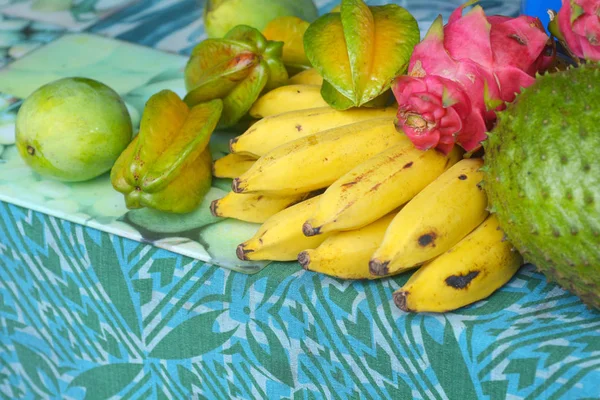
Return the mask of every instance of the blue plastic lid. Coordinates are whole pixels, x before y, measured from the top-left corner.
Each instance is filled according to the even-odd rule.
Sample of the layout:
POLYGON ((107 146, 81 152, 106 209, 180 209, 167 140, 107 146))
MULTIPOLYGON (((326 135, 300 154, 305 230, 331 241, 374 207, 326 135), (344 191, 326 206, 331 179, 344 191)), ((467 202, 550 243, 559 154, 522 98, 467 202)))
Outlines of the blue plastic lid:
POLYGON ((521 13, 527 15, 539 17, 542 23, 546 29, 550 21, 547 11, 550 9, 557 11, 561 8, 562 2, 561 0, 522 0, 521 7, 521 13))

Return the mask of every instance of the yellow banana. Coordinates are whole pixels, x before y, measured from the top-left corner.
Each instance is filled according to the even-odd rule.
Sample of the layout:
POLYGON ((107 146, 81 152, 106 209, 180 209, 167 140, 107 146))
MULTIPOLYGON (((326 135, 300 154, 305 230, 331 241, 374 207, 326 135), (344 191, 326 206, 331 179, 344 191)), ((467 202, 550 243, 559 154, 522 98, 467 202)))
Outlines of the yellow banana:
POLYGON ((215 216, 227 218, 232 218, 244 221, 256 223, 262 223, 272 216, 290 206, 304 199, 308 195, 280 196, 270 196, 258 194, 241 194, 230 192, 224 197, 213 201, 210 207, 211 213, 215 216))
POLYGON ((404 311, 421 312, 444 312, 451 311, 486 298, 512 278, 524 261, 521 256, 508 241, 503 240, 503 233, 500 229, 495 215, 490 215, 480 226, 449 250, 418 269, 401 289, 394 293, 393 298, 396 305, 404 311))
POLYGON ((255 235, 250 239, 239 245, 236 252, 237 256, 242 260, 258 260, 291 261, 297 259, 298 253, 306 249, 317 248, 327 237, 305 237, 302 233, 302 223, 313 209, 318 200, 318 196, 292 206, 274 215, 264 222, 255 235))
POLYGON ((302 252, 298 255, 298 260, 304 269, 344 279, 373 279, 381 277, 371 275, 369 269, 369 260, 374 251, 378 248, 382 241, 386 230, 396 213, 392 213, 360 229, 350 231, 334 233, 315 249, 309 249, 302 252))
POLYGON ((310 68, 296 74, 289 78, 288 83, 289 85, 298 84, 316 85, 321 86, 323 82, 323 79, 316 69, 310 68))
POLYGON ((248 154, 258 157, 263 155, 283 144, 315 133, 365 120, 386 117, 395 118, 398 106, 386 108, 357 108, 344 111, 339 111, 329 107, 313 108, 288 112, 264 118, 258 121, 244 133, 230 141, 230 152, 248 154))
POLYGON ((260 158, 246 173, 233 180, 232 187, 233 191, 238 193, 259 192, 275 195, 289 195, 314 191, 328 186, 354 167, 393 145, 408 141, 407 137, 396 131, 392 118, 378 118, 380 119, 367 120, 321 132, 283 144, 260 158))
POLYGON ((456 148, 447 156, 435 150, 421 151, 408 141, 391 148, 365 161, 337 180, 324 192, 313 216, 303 225, 303 232, 308 236, 326 232, 351 230, 362 227, 378 219, 407 202, 461 158, 461 152, 456 148))
POLYGON ((270 91, 258 98, 249 111, 250 116, 257 119, 279 114, 295 110, 324 107, 329 105, 322 98, 319 85, 307 85, 297 84, 295 85, 287 85, 281 86, 270 91))
POLYGON ((234 154, 232 153, 216 160, 213 164, 213 176, 220 178, 235 178, 241 175, 249 169, 253 165, 257 158, 249 155, 234 154))
POLYGON ((382 244, 373 255, 370 264, 371 274, 384 275, 412 268, 441 254, 457 243, 482 222, 487 216, 487 197, 479 184, 483 176, 479 169, 484 162, 480 159, 463 159, 447 170, 406 204, 394 219, 387 230, 382 244))

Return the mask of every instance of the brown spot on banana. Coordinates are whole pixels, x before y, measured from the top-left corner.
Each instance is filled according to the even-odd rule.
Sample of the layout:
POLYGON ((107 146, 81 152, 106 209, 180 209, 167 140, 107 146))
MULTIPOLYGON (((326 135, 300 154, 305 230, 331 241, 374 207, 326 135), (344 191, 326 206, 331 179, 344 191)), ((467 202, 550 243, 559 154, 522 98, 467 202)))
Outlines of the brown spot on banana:
POLYGON ((373 186, 370 190, 370 192, 376 191, 380 186, 381 184, 381 182, 379 182, 373 186))
POLYGON ((298 124, 295 126, 295 128, 298 132, 302 131, 303 127, 302 129, 302 125, 298 124))
POLYGON ((479 275, 480 271, 470 271, 464 275, 452 275, 445 279, 445 283, 449 286, 455 289, 466 289, 469 285, 471 281, 479 275))
POLYGON ((412 167, 413 164, 415 164, 411 161, 412 162, 409 162, 403 166, 403 169, 406 169, 412 167))
POLYGON ((424 247, 428 246, 435 247, 435 240, 437 236, 435 232, 430 232, 419 236, 418 241, 419 246, 424 247))
POLYGON ((360 175, 356 176, 353 181, 342 184, 341 187, 344 188, 350 187, 362 181, 364 178, 366 176, 372 172, 373 172, 373 169, 372 169, 370 170, 369 170, 360 175))
POLYGON ((467 175, 463 174, 462 174, 458 176, 458 179, 461 180, 467 180, 467 175))

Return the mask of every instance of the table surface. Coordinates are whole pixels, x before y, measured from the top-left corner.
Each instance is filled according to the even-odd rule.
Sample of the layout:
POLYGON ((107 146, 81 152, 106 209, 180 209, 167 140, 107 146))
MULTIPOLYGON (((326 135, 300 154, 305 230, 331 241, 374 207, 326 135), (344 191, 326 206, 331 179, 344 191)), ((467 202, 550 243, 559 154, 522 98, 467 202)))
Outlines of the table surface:
MULTIPOLYGON (((273 263, 252 276, 217 267, 151 244, 145 235, 124 237, 48 214, 68 205, 59 188, 38 182, 46 196, 47 212, 34 211, 15 200, 21 195, 1 193, 0 210, 0 398, 218 398, 438 398, 443 399, 598 398, 600 394, 600 313, 588 310, 580 301, 526 266, 502 289, 488 299, 458 311, 441 315, 403 313, 394 306, 390 295, 406 281, 408 275, 371 282, 338 280, 302 270, 297 263, 273 263)), ((87 57, 95 57, 93 44, 104 47, 112 62, 97 61, 95 74, 120 89, 134 110, 158 87, 178 85, 181 66, 194 45, 203 39, 202 2, 191 0, 159 0, 145 1, 99 0, 74 3, 69 10, 54 12, 32 10, 32 1, 0 0, 0 65, 7 64, 0 72, 0 110, 0 159, 13 160, 5 127, 10 124, 20 97, 60 74, 60 64, 24 62, 62 53, 74 65, 70 54, 57 52, 67 44, 82 43, 87 57), (152 50, 153 66, 144 66, 144 55, 152 50), (129 59, 127 65, 113 61, 129 59), (125 42, 143 46, 127 47, 125 42)), ((397 1, 415 15, 423 32, 439 12, 446 18, 460 1, 397 1)), ((481 1, 487 12, 517 15, 519 1, 481 1)), ((328 11, 337 1, 316 1, 321 11, 328 11)), ((13 182, 29 172, 15 167, 10 175, 13 182)), ((87 209, 101 209, 111 202, 87 209)))

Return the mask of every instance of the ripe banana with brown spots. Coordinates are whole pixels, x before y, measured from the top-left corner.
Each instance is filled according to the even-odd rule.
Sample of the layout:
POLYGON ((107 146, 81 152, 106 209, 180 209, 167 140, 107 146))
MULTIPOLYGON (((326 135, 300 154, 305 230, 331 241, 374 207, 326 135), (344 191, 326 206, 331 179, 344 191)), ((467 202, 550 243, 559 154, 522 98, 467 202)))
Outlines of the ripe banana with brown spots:
POLYGON ((235 193, 246 193, 257 192, 275 195, 292 195, 309 192, 327 187, 354 167, 392 146, 409 140, 406 136, 398 133, 395 128, 392 117, 362 121, 310 135, 279 146, 257 160, 249 170, 233 181, 232 188, 235 193))
POLYGON ((222 198, 212 201, 210 208, 211 212, 214 216, 226 218, 232 218, 244 221, 256 223, 262 223, 272 216, 288 207, 301 201, 308 197, 308 194, 304 194, 288 196, 271 196, 259 194, 241 194, 230 192, 222 198))
POLYGON ((378 275, 385 275, 413 268, 445 252, 461 240, 481 223, 488 216, 486 194, 479 185, 484 175, 479 169, 484 164, 481 158, 461 160, 443 173, 405 205, 403 209, 398 213, 388 228, 382 244, 375 252, 370 262, 371 273, 378 275))
POLYGON ((317 206, 315 214, 303 225, 305 235, 310 236, 325 232, 343 231, 361 228, 378 219, 407 202, 450 167, 460 160, 462 153, 457 147, 447 156, 433 149, 426 151, 418 150, 409 140, 393 147, 365 161, 337 180, 324 192, 317 206))
POLYGON ((335 232, 316 248, 303 251, 298 256, 298 260, 304 269, 343 279, 376 279, 381 277, 370 274, 369 267, 369 261, 374 251, 378 248, 382 241, 386 230, 395 215, 395 211, 360 229, 343 232, 335 232))
POLYGON ((213 176, 220 178, 235 178, 241 175, 249 169, 254 163, 258 157, 231 153, 214 161, 213 166, 213 176))
POLYGON ((313 249, 320 245, 327 237, 327 235, 316 237, 307 237, 302 234, 302 224, 313 210, 318 199, 318 196, 294 205, 279 212, 268 219, 261 226, 253 237, 238 246, 236 253, 241 260, 258 260, 289 261, 296 260, 299 253, 306 249, 313 249))
POLYGON ((264 118, 258 121, 241 135, 232 139, 230 143, 230 152, 251 155, 257 158, 264 155, 279 146, 297 139, 327 130, 351 124, 360 121, 385 117, 394 118, 398 107, 378 108, 357 108, 343 111, 339 111, 329 107, 322 107, 292 111, 264 118))
POLYGON ((508 241, 503 240, 503 233, 500 229, 496 215, 491 215, 477 228, 449 250, 421 267, 416 271, 403 287, 394 293, 393 298, 396 305, 401 309, 408 312, 445 312, 454 310, 486 298, 511 279, 523 263, 522 257, 512 246, 508 241))

